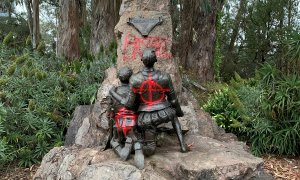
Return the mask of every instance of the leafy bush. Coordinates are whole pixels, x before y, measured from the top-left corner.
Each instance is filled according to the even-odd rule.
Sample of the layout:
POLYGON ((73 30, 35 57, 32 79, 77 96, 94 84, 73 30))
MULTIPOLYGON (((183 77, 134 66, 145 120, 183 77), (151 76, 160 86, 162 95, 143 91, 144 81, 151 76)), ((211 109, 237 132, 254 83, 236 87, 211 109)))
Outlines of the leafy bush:
POLYGON ((3 40, 3 44, 6 45, 7 45, 12 41, 13 37, 13 32, 9 32, 5 37, 3 40))
POLYGON ((225 88, 220 90, 215 93, 203 107, 205 111, 210 112, 214 120, 216 120, 217 124, 228 132, 236 132, 240 131, 238 130, 241 126, 241 122, 242 120, 239 113, 238 109, 235 107, 236 105, 234 102, 234 96, 232 92, 231 93, 229 89, 230 88, 226 87, 225 88))
POLYGON ((0 109, 0 164, 3 165, 8 162, 13 160, 17 161, 20 165, 29 166, 38 161, 54 146, 58 146, 63 144, 64 134, 72 115, 73 111, 78 104, 90 104, 94 102, 97 90, 104 77, 104 70, 112 65, 111 54, 115 54, 115 48, 98 58, 82 58, 71 63, 64 60, 56 58, 55 55, 38 53, 26 49, 22 50, 17 50, 0 45, 0 70, 1 74, 0 79, 0 109))
POLYGON ((253 152, 258 155, 266 153, 275 153, 292 155, 300 153, 300 113, 299 109, 300 101, 300 78, 296 75, 284 75, 271 65, 267 64, 260 69, 257 73, 256 78, 245 80, 241 78, 236 74, 235 79, 230 82, 229 86, 215 93, 204 106, 204 110, 210 113, 217 122, 219 126, 223 127, 228 132, 232 132, 248 141, 253 152))
POLYGON ((30 32, 29 31, 27 20, 25 19, 21 16, 16 16, 18 17, 10 17, 12 18, 6 17, 0 17, 0 42, 4 44, 13 47, 19 46, 23 46, 25 44, 24 41, 30 32))

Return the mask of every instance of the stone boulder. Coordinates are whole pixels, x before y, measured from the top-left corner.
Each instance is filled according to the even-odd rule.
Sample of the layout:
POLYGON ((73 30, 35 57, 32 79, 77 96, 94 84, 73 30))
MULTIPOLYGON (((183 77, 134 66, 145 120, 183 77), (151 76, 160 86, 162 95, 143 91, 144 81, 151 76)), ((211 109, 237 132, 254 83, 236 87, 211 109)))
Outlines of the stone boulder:
POLYGON ((142 51, 146 48, 155 48, 158 61, 155 65, 155 68, 161 70, 170 74, 174 83, 175 81, 174 87, 177 93, 181 96, 182 84, 181 77, 179 71, 178 64, 173 56, 171 52, 173 43, 173 39, 172 24, 171 16, 169 12, 169 0, 159 0, 161 1, 153 0, 142 1, 132 0, 123 0, 120 11, 121 16, 119 21, 115 28, 115 34, 118 45, 117 54, 117 69, 126 66, 132 68, 134 73, 140 71, 143 67, 141 60, 142 51), (162 23, 158 25, 151 31, 147 37, 143 37, 133 26, 128 25, 128 19, 137 17, 142 17, 146 19, 162 18, 162 23))
POLYGON ((75 109, 74 113, 73 118, 70 123, 70 125, 67 131, 65 141, 65 146, 78 145, 82 147, 95 147, 106 144, 108 138, 109 126, 109 121, 110 121, 107 117, 108 104, 107 97, 109 94, 109 90, 114 86, 116 86, 120 83, 116 77, 116 68, 110 68, 106 70, 106 77, 98 91, 97 96, 97 100, 95 104, 91 105, 79 106, 75 109))
POLYGON ((163 134, 159 141, 162 146, 157 148, 156 154, 150 157, 146 157, 145 162, 145 168, 141 171, 134 166, 133 158, 134 154, 132 154, 129 160, 124 162, 119 159, 111 149, 104 151, 100 147, 88 148, 81 148, 77 146, 65 147, 57 147, 53 149, 44 157, 40 167, 36 173, 33 179, 62 179, 66 180, 71 179, 105 180, 110 179, 132 179, 136 180, 143 179, 197 179, 204 180, 227 179, 273 179, 269 175, 264 172, 261 167, 263 162, 262 159, 255 157, 246 151, 245 152, 243 143, 235 141, 229 142, 223 142, 207 137, 196 135, 186 135, 187 143, 193 144, 192 152, 184 153, 180 153, 178 142, 173 140, 176 139, 175 134, 163 134))

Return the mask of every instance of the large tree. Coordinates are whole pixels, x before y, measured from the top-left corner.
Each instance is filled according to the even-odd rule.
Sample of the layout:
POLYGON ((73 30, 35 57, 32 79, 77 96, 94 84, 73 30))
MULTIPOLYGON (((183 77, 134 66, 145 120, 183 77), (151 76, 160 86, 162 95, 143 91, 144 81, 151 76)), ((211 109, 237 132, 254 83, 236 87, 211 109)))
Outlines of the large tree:
POLYGON ((114 28, 117 23, 119 18, 119 14, 118 14, 121 2, 121 0, 92 0, 92 25, 90 46, 91 48, 91 52, 95 55, 100 52, 99 51, 101 46, 106 47, 108 47, 110 43, 114 40, 114 28))
POLYGON ((178 47, 179 56, 184 67, 194 74, 197 79, 202 82, 214 80, 214 70, 213 66, 214 54, 216 38, 216 22, 218 14, 223 6, 224 2, 223 0, 183 0, 180 5, 181 9, 181 27, 179 37, 180 44, 178 47))
POLYGON ((31 38, 32 38, 33 30, 33 22, 32 7, 32 0, 24 0, 25 6, 26 6, 27 16, 27 20, 30 33, 31 38))
POLYGON ((60 0, 59 3, 59 16, 58 20, 59 20, 58 30, 57 51, 57 55, 61 57, 64 57, 70 61, 80 57, 79 35, 79 25, 78 18, 79 20, 78 9, 78 1, 72 0, 60 0))
POLYGON ((40 41, 40 26, 39 9, 40 1, 38 0, 33 0, 32 6, 33 12, 32 34, 32 44, 33 48, 37 48, 38 45, 40 41))

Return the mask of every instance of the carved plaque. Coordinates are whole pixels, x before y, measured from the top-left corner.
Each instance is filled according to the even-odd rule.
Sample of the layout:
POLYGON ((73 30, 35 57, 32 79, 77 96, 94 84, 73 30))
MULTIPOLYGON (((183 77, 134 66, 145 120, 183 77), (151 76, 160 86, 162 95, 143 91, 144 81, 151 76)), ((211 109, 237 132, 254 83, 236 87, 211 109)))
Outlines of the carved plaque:
POLYGON ((135 18, 129 18, 128 22, 127 23, 131 25, 137 29, 139 31, 141 35, 145 37, 149 35, 149 34, 153 29, 155 26, 160 25, 163 21, 161 17, 158 18, 148 19, 137 17, 133 17, 135 18))

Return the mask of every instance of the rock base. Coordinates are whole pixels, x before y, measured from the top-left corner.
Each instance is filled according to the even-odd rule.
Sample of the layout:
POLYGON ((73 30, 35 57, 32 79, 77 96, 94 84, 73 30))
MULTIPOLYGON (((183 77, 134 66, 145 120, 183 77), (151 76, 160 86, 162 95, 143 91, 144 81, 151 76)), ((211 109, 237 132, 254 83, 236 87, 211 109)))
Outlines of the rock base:
POLYGON ((104 151, 100 148, 81 148, 77 146, 65 147, 58 147, 51 150, 44 158, 40 167, 35 175, 34 179, 83 179, 96 180, 134 179, 201 179, 205 180, 226 179, 274 179, 266 174, 261 168, 263 161, 244 150, 244 144, 236 141, 230 142, 223 142, 207 137, 196 135, 186 135, 186 142, 193 145, 192 151, 185 153, 179 152, 179 146, 173 134, 163 134, 160 139, 162 146, 157 148, 156 154, 150 157, 146 157, 145 162, 145 169, 140 170, 135 167, 133 160, 134 154, 132 154, 129 160, 124 162, 120 160, 111 149, 104 151))

